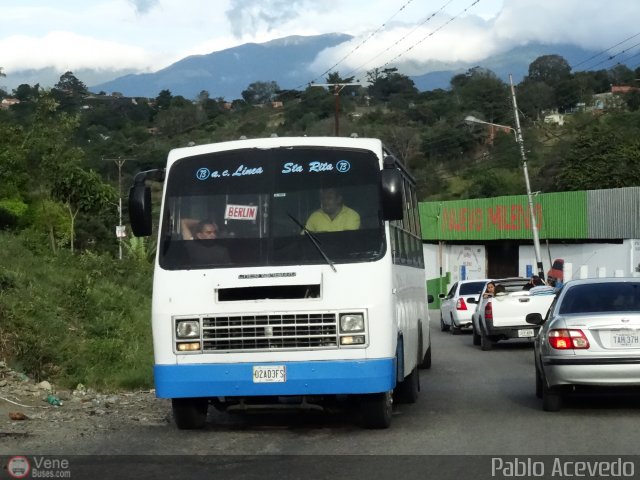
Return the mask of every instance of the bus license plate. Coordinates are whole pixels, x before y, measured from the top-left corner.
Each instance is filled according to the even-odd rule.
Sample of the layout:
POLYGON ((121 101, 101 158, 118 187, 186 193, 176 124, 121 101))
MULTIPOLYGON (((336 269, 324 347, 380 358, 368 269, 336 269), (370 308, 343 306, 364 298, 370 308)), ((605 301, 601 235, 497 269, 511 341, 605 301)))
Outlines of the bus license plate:
POLYGON ((636 332, 631 332, 627 333, 613 333, 613 346, 626 348, 631 347, 640 347, 640 335, 636 332))
POLYGON ((253 366, 253 383, 281 383, 286 382, 286 366, 253 366))
POLYGON ((534 330, 532 329, 523 329, 518 331, 518 337, 522 338, 529 337, 533 337, 534 335, 534 330))

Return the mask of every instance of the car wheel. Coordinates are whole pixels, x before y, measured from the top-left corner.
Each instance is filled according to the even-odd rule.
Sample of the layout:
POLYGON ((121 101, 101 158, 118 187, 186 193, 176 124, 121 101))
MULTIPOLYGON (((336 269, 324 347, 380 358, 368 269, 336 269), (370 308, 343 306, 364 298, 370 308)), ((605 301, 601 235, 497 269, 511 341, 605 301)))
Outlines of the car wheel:
POLYGON ((494 342, 485 332, 481 332, 480 337, 480 342, 481 350, 484 351, 488 351, 492 350, 494 343, 494 342))
POLYGON ((560 391, 557 387, 553 388, 548 386, 546 381, 542 378, 542 392, 543 410, 550 412, 556 412, 560 410, 562 405, 562 396, 560 391))
POLYGON ((449 325, 446 325, 444 322, 442 314, 441 313, 440 325, 441 331, 443 331, 444 332, 449 330, 449 325))
POLYGON ((450 330, 453 335, 458 335, 460 332, 460 328, 456 326, 455 322, 453 318, 453 315, 451 315, 451 323, 450 330))
POLYGON ((431 346, 429 346, 423 358, 421 363, 419 364, 419 368, 422 369, 430 369, 432 364, 432 357, 431 346))
POLYGON ((172 401, 172 408, 174 420, 178 429, 190 430, 191 429, 200 429, 205 426, 208 407, 208 400, 200 398, 174 398, 172 401))
POLYGON ((536 364, 535 375, 535 393, 537 398, 542 399, 543 397, 543 382, 541 374, 536 364))
POLYGON ((413 404, 417 401, 420 389, 420 384, 418 368, 416 366, 412 371, 403 381, 398 384, 394 390, 394 400, 399 403, 413 404))
POLYGON ((361 404, 361 411, 363 426, 370 429, 384 429, 390 426, 392 414, 393 401, 391 392, 380 393, 365 395, 361 404))
POLYGON ((473 345, 476 346, 480 346, 481 342, 481 338, 479 334, 476 331, 474 326, 473 331, 473 345))

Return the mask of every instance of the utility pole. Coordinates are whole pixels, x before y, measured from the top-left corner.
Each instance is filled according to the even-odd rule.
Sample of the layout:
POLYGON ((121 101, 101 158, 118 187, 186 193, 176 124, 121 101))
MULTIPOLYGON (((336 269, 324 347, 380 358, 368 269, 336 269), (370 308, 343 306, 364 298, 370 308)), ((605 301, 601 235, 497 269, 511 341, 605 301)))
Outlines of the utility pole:
POLYGON ((135 160, 134 158, 103 158, 104 161, 114 161, 118 168, 118 193, 119 197, 118 204, 118 208, 119 222, 116 228, 116 235, 118 239, 119 253, 118 258, 122 261, 122 240, 126 235, 124 227, 122 224, 122 175, 121 171, 123 166, 126 161, 135 160))
POLYGON ((541 257, 539 234, 534 208, 530 183, 527 166, 527 161, 519 118, 515 91, 512 76, 513 75, 509 74, 511 93, 515 119, 515 126, 516 140, 519 146, 521 155, 528 199, 529 208, 531 220, 531 226, 533 233, 533 239, 538 275, 541 279, 545 280, 543 265, 541 257))
POLYGON ((339 99, 340 97, 340 93, 344 87, 349 86, 360 85, 360 83, 354 82, 350 82, 348 83, 337 83, 315 84, 315 83, 310 86, 333 87, 333 90, 335 98, 335 115, 334 113, 335 137, 339 136, 339 121, 340 103, 339 99))

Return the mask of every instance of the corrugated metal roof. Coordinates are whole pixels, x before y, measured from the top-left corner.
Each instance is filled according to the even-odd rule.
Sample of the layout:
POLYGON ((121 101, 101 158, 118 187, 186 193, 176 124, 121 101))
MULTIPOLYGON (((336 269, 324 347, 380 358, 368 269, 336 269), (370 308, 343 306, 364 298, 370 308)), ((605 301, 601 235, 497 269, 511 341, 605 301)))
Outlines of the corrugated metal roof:
POLYGON ((588 215, 589 219, 588 238, 599 239, 609 239, 613 238, 624 239, 633 239, 640 238, 640 187, 630 187, 628 188, 593 190, 587 192, 588 215))
MULTIPOLYGON (((640 186, 617 189, 563 192, 534 195, 533 203, 541 239, 640 239, 640 186)), ((526 195, 464 200, 420 203, 423 240, 451 240, 455 241, 517 239, 533 239, 526 195)))

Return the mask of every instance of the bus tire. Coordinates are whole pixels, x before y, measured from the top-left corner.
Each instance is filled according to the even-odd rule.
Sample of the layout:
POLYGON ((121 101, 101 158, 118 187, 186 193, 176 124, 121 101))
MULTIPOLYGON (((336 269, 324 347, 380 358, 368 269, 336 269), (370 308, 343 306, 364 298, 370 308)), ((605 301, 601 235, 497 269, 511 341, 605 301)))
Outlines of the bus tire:
POLYGON ((418 369, 416 366, 407 377, 394 388, 394 401, 400 403, 411 404, 416 403, 419 395, 420 387, 420 382, 418 369))
POLYGON ((178 429, 186 430, 195 429, 200 429, 205 426, 208 407, 208 400, 201 398, 174 398, 172 401, 172 408, 174 420, 178 429))
POLYGON ((364 427, 370 429, 385 429, 389 427, 391 423, 393 403, 392 391, 389 392, 370 394, 364 396, 361 403, 361 408, 362 422, 364 427))

